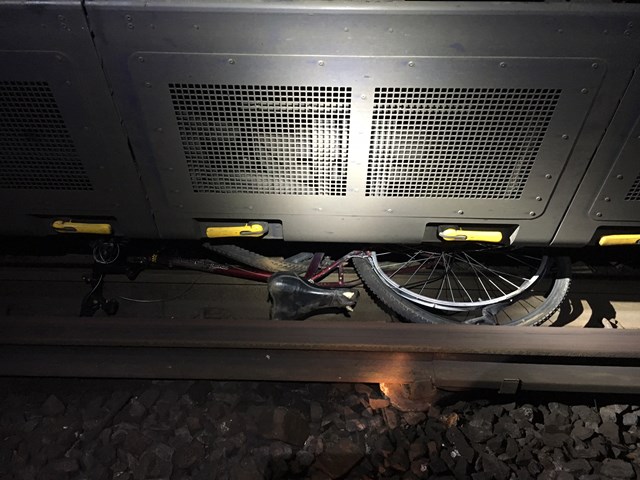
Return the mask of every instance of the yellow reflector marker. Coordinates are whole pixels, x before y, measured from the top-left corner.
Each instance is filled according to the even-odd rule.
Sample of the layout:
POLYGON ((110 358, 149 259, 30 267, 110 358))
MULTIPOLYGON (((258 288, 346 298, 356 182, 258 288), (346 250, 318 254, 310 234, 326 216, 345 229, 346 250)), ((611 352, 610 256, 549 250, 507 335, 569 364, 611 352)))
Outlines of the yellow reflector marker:
POLYGON ((481 242, 498 243, 502 241, 503 237, 502 232, 498 231, 480 231, 449 228, 439 233, 439 236, 446 241, 462 241, 481 242))
POLYGON ((634 245, 640 243, 640 234, 617 234, 613 235, 606 235, 601 237, 599 241, 599 245, 602 246, 630 245, 634 245))
POLYGON ((102 223, 84 223, 78 222, 57 220, 52 223, 52 227, 57 231, 63 233, 72 233, 91 234, 108 235, 112 235, 112 227, 110 224, 102 223))
POLYGON ((252 222, 244 225, 207 227, 206 234, 207 238, 241 237, 247 236, 254 237, 259 237, 265 235, 268 231, 268 224, 264 223, 252 222))

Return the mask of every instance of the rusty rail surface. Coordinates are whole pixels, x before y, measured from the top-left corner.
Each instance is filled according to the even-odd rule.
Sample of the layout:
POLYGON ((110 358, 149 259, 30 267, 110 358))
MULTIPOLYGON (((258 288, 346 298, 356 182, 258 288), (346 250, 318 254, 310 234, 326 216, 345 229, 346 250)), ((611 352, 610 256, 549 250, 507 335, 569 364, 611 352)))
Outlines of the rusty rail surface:
POLYGON ((200 319, 35 317, 8 317, 0 319, 0 375, 165 378, 198 378, 252 380, 333 381, 388 383, 430 382, 441 389, 476 388, 576 391, 640 393, 640 330, 484 327, 474 326, 433 326, 393 323, 230 321, 200 319))

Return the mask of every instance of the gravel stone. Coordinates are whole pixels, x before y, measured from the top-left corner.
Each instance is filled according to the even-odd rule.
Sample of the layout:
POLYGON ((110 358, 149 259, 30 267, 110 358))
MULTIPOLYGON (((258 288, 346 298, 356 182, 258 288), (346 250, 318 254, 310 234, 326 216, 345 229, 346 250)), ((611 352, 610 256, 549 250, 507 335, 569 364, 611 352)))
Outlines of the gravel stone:
POLYGON ((41 410, 42 414, 50 417, 62 415, 65 411, 65 405, 54 395, 50 395, 42 405, 41 410))
POLYGON ((32 400, 0 387, 0 480, 37 480, 44 478, 67 480, 102 479, 151 480, 294 478, 317 479, 406 480, 427 479, 575 479, 580 480, 640 478, 640 406, 600 403, 600 408, 554 402, 536 405, 516 403, 502 404, 478 400, 446 401, 427 412, 400 412, 372 385, 276 384, 249 382, 176 381, 125 383, 113 382, 117 387, 93 392, 88 388, 49 391, 32 400))
POLYGON ((607 477, 614 479, 630 479, 635 477, 635 473, 631 464, 622 460, 606 458, 602 463, 599 473, 607 477))
POLYGON ((344 475, 348 472, 364 457, 365 453, 364 448, 360 445, 347 438, 342 438, 337 442, 327 445, 323 453, 316 458, 316 466, 332 478, 338 478, 344 475))
POLYGON ((609 441, 616 443, 620 442, 620 430, 617 424, 613 422, 608 421, 604 421, 598 428, 598 433, 605 436, 609 441))

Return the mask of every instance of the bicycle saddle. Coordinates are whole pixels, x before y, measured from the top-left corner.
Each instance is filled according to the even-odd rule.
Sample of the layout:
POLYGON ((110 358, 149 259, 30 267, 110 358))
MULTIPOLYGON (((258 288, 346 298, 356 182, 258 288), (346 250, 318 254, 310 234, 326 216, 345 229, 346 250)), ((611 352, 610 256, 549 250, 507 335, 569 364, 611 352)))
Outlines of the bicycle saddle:
POLYGON ((358 290, 343 288, 323 288, 315 285, 293 273, 287 272, 280 272, 271 276, 268 281, 268 290, 271 303, 270 318, 274 320, 302 320, 313 315, 344 309, 351 312, 356 305, 359 294, 358 290))

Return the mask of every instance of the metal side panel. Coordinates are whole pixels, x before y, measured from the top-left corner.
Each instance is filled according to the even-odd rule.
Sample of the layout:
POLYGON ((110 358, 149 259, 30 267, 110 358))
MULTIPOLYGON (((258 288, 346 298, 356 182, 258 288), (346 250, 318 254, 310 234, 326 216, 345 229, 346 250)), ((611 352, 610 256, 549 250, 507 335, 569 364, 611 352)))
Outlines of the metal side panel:
POLYGON ((625 88, 640 51, 629 22, 640 18, 640 9, 599 6, 461 4, 417 2, 362 3, 242 2, 119 2, 89 1, 86 5, 99 50, 123 115, 163 237, 194 237, 202 233, 200 223, 215 219, 282 220, 285 239, 336 241, 421 241, 426 223, 506 223, 520 226, 517 242, 544 244, 551 240, 625 88), (401 235, 375 224, 392 218, 401 235), (331 227, 312 229, 326 220, 331 227))
POLYGON ((640 234, 640 113, 638 107, 640 103, 640 76, 636 73, 597 152, 563 221, 553 244, 561 246, 587 243, 591 239, 597 242, 599 235, 595 235, 598 229, 602 229, 601 233, 609 234, 635 232, 640 234))
POLYGON ((93 45, 81 1, 64 1, 34 4, 3 3, 0 7, 0 145, 0 201, 4 205, 0 217, 0 234, 15 235, 39 235, 55 233, 51 226, 52 220, 102 221, 113 225, 115 234, 144 237, 157 236, 157 232, 118 116, 93 45))

